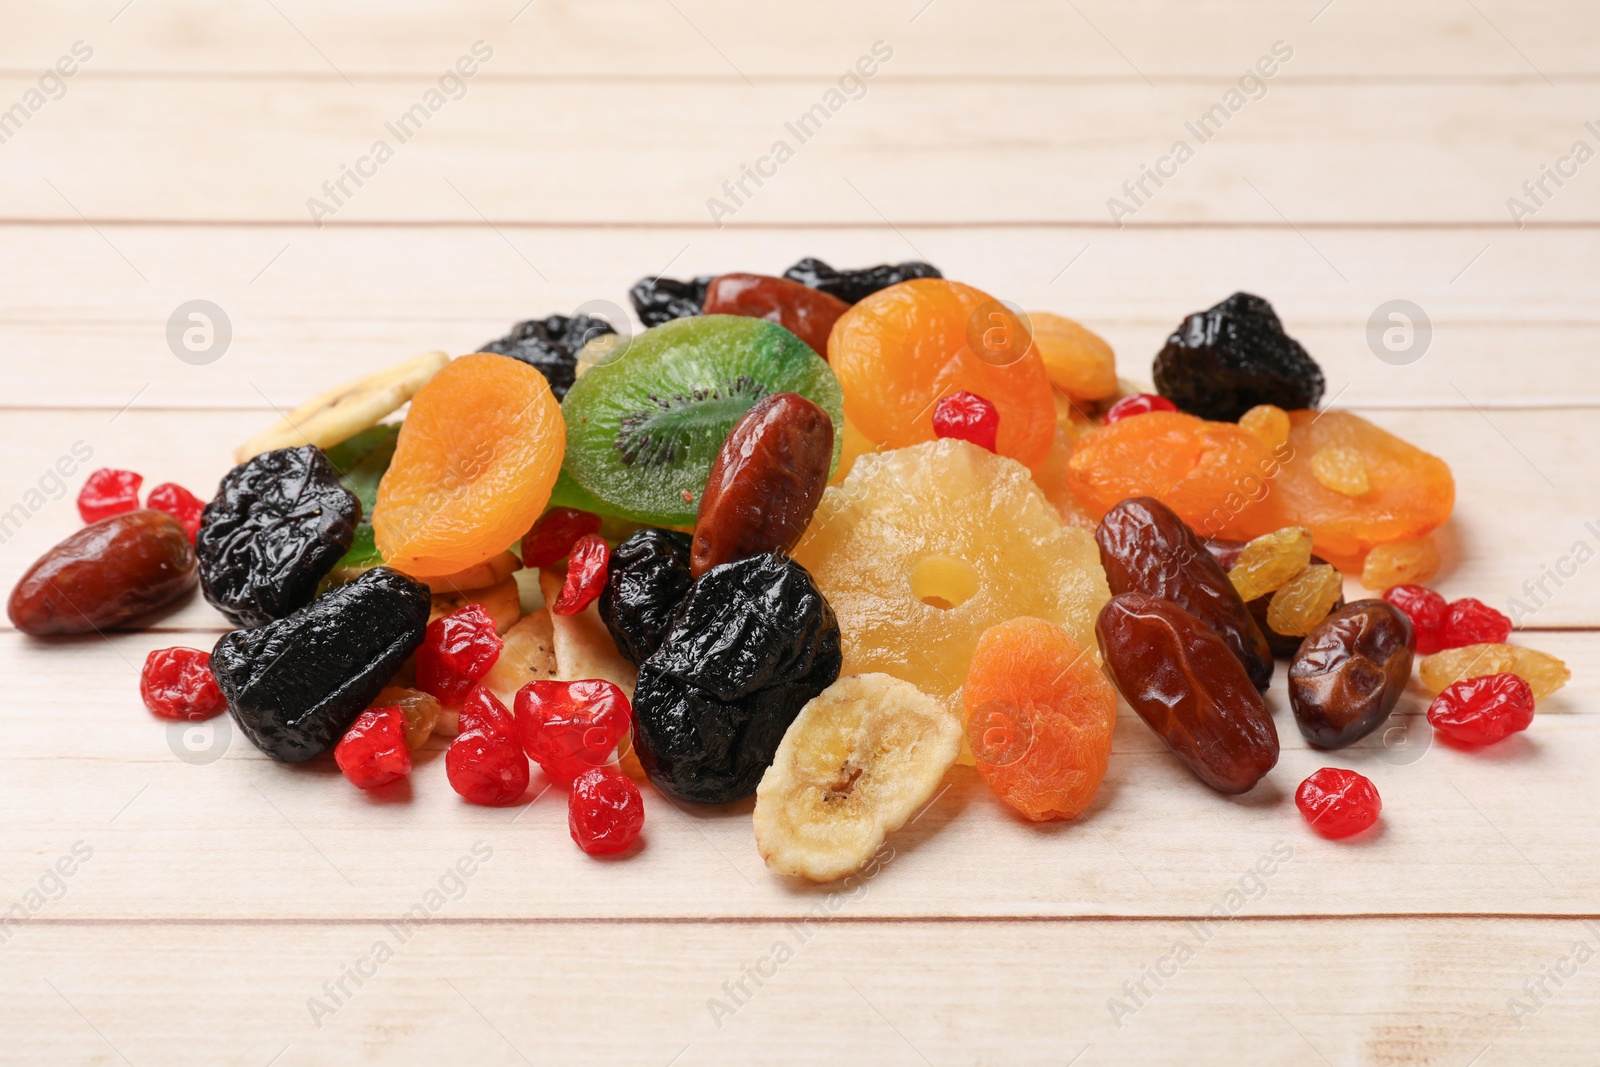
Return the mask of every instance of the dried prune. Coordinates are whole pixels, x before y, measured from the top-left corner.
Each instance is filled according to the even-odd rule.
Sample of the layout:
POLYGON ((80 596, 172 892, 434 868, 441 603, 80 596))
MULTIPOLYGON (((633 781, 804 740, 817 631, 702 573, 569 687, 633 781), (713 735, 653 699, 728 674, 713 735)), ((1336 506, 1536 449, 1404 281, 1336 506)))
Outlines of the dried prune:
POLYGON ((629 292, 630 301, 644 326, 650 328, 675 319, 699 315, 705 300, 707 289, 715 276, 705 275, 696 277, 686 282, 663 277, 645 278, 636 282, 629 292))
POLYGON ((1159 393, 1177 404, 1179 409, 1209 420, 1234 422, 1254 406, 1268 403, 1287 410, 1314 408, 1321 399, 1326 385, 1322 370, 1299 343, 1287 335, 1268 300, 1240 291, 1210 309, 1189 315, 1170 337, 1154 361, 1153 379, 1159 393))
POLYGON ((833 452, 833 425, 826 411, 797 393, 785 392, 762 397, 734 426, 715 458, 701 500, 693 538, 691 573, 697 577, 719 564, 773 551, 787 552, 795 546, 811 521, 827 481, 833 452))
POLYGON ((588 341, 598 336, 616 333, 614 327, 604 319, 584 314, 571 316, 557 315, 517 323, 506 336, 482 345, 479 351, 505 355, 531 365, 545 376, 555 397, 562 399, 574 381, 578 353, 588 341))
POLYGON ((361 514, 361 503, 342 484, 324 452, 310 445, 265 452, 234 468, 223 479, 216 496, 206 507, 195 545, 204 596, 234 624, 251 628, 287 616, 312 601, 318 583, 351 546, 361 514))
MULTIPOLYGON (((1265 637, 1274 656, 1280 658, 1291 658, 1299 648, 1303 640, 1302 636, 1275 632, 1269 625, 1268 618, 1273 593, 1247 601, 1246 606, 1265 637)), ((1235 540, 1212 538, 1205 541, 1205 547, 1226 572, 1230 570, 1247 542, 1235 540)), ((1327 565, 1327 561, 1313 553, 1310 557, 1310 565, 1315 566, 1327 565)), ((1342 594, 1330 610, 1330 614, 1345 606, 1342 594)))
POLYGON ((35 562, 17 583, 8 601, 8 617, 20 632, 36 636, 86 633, 118 626, 173 603, 194 588, 197 564, 186 533, 180 523, 158 510, 136 510, 105 518, 72 534, 35 562))
POLYGON ((691 584, 690 564, 691 540, 687 534, 648 527, 629 536, 612 552, 606 588, 601 594, 599 612, 619 651, 635 665, 641 664, 657 649, 691 584))
POLYGON ((1209 626, 1175 603, 1137 592, 1114 596, 1101 611, 1095 628, 1099 646, 1112 678, 1128 703, 1199 779, 1218 791, 1233 794, 1247 792, 1276 764, 1280 741, 1270 714, 1238 659, 1209 626))
POLYGON ((857 270, 839 270, 819 259, 808 257, 800 260, 785 270, 783 277, 836 297, 848 304, 853 304, 880 290, 907 280, 922 278, 943 278, 942 272, 926 262, 910 261, 898 264, 883 264, 857 270))
POLYGON ((1191 528, 1168 507, 1152 497, 1132 497, 1111 508, 1098 525, 1095 536, 1112 595, 1135 592, 1174 602, 1217 633, 1240 661, 1256 688, 1264 693, 1270 683, 1275 663, 1268 642, 1223 570, 1191 528))
POLYGON ((275 760, 295 763, 313 758, 334 745, 423 641, 431 601, 427 587, 387 567, 376 567, 349 584, 337 587, 288 617, 253 629, 230 632, 219 640, 209 662, 235 721, 258 748, 275 760))
POLYGON ((752 557, 716 567, 697 580, 680 606, 660 647, 641 664, 633 705, 634 749, 651 782, 668 794, 689 801, 721 804, 751 795, 774 757, 785 732, 802 707, 836 680, 841 664, 840 631, 833 612, 804 568, 780 554, 752 557))
POLYGON ((1342 748, 1364 737, 1387 718, 1410 679, 1415 642, 1412 626, 1406 614, 1385 601, 1372 599, 1353 602, 1324 619, 1304 640, 1289 667, 1289 698, 1298 726, 1309 743, 1318 748, 1342 748))

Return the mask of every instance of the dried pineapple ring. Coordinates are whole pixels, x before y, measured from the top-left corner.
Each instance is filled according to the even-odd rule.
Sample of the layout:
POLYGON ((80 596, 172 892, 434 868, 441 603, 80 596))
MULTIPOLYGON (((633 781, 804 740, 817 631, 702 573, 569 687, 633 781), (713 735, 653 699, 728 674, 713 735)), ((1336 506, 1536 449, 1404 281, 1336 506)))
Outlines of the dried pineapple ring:
POLYGON ((908 683, 884 674, 844 675, 805 705, 787 731, 757 790, 753 821, 759 851, 770 866, 781 873, 826 883, 851 874, 873 857, 888 834, 901 827, 932 796, 960 750, 961 726, 937 701, 908 683))
POLYGON ((284 415, 279 421, 234 450, 235 462, 242 463, 266 451, 309 444, 325 449, 336 445, 373 426, 406 403, 450 361, 445 352, 433 351, 383 370, 346 383, 320 394, 284 415))
POLYGON ((845 673, 884 672, 903 679, 944 701, 961 686, 980 635, 991 625, 1025 614, 1060 625, 1084 648, 1095 649, 1094 620, 1110 594, 1091 532, 1065 526, 1022 464, 961 440, 947 439, 859 457, 844 484, 828 488, 794 556, 810 573, 840 621, 845 673))

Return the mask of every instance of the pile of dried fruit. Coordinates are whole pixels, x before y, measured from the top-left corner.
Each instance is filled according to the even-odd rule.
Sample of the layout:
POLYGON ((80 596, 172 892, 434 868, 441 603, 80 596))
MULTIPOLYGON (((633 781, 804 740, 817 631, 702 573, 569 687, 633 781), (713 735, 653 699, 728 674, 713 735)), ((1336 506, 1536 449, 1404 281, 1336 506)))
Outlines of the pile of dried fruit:
MULTIPOLYGON (((845 271, 805 258, 783 274, 641 280, 630 293, 645 332, 630 339, 585 314, 524 321, 474 355, 425 355, 320 395, 241 447, 209 505, 169 483, 139 502, 139 474, 97 470, 78 498, 85 526, 42 557, 12 591, 10 619, 29 635, 84 633, 127 625, 176 604, 195 587, 235 626, 211 651, 167 648, 150 653, 139 686, 147 708, 162 719, 198 722, 227 710, 259 750, 286 764, 329 755, 358 788, 388 787, 442 748, 448 785, 474 805, 522 803, 533 771, 569 787, 570 835, 591 855, 629 851, 645 822, 641 781, 675 800, 718 805, 752 798, 755 844, 775 871, 824 881, 851 874, 936 794, 954 763, 967 761, 998 798, 1026 820, 1075 819, 1089 810, 1109 765, 1118 694, 1201 782, 1225 794, 1249 791, 1277 764, 1280 737, 1264 696, 1283 657, 1293 718, 1310 746, 1335 750, 1363 740, 1396 710, 1418 654, 1432 728, 1456 746, 1489 746, 1531 725, 1536 704, 1568 680, 1560 660, 1508 642, 1511 621, 1474 598, 1449 603, 1425 586, 1441 562, 1430 536, 1451 514, 1455 485, 1446 464, 1349 412, 1319 411, 1324 374, 1263 299, 1242 292, 1185 319, 1154 359, 1155 396, 1119 382, 1110 345, 1078 323, 1049 313, 1025 314, 920 262, 845 271), (1344 603, 1345 575, 1383 597, 1344 603)), ((1372 826, 1382 806, 1372 782, 1348 769, 1323 768, 1300 784, 1295 802, 1317 832, 1341 838, 1372 826)))

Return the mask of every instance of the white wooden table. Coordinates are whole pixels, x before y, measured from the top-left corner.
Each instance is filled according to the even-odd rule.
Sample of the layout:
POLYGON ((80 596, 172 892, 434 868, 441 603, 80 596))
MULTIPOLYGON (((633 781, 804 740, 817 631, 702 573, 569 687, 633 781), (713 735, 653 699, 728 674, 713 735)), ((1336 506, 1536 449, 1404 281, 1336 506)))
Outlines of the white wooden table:
POLYGON ((804 890, 769 875, 754 848, 747 809, 683 813, 650 797, 646 848, 623 863, 592 862, 570 844, 559 791, 517 809, 470 808, 447 789, 437 754, 421 763, 409 803, 371 803, 324 765, 289 771, 225 735, 195 752, 138 706, 136 668, 152 647, 214 642, 221 619, 197 602, 148 631, 48 646, 0 631, 0 911, 28 918, 0 928, 0 1061, 19 1064, 702 1063, 792 1062, 1505 1064, 1595 1062, 1600 1004, 1600 837, 1596 833, 1600 492, 1594 476, 1600 162, 1562 162, 1579 140, 1600 151, 1600 13, 1586 0, 908 0, 762 5, 719 0, 464 0, 456 3, 154 0, 6 1, 0 48, 0 112, 0 513, 0 586, 78 523, 71 495, 49 473, 80 441, 93 460, 209 491, 237 442, 324 386, 432 347, 468 352, 516 320, 623 295, 640 275, 779 269, 805 254, 848 265, 919 257, 1026 308, 1063 311, 1105 333, 1135 378, 1179 318, 1242 288, 1266 295, 1329 373, 1329 396, 1449 460, 1459 481, 1441 589, 1503 606, 1544 582, 1516 640, 1565 657, 1575 676, 1524 735, 1480 755, 1429 746, 1420 689, 1406 701, 1409 729, 1330 757, 1308 752, 1274 687, 1284 755, 1269 780, 1243 799, 1212 795, 1124 707, 1107 781, 1090 816, 1067 826, 1021 826, 964 770, 868 880, 804 890), (1300 778, 1328 762, 1371 775, 1387 802, 1382 831, 1339 845, 1308 834, 1290 799, 1300 778), (189 300, 213 301, 231 324, 231 343, 213 363, 183 363, 167 345, 168 317, 189 300), (1367 322, 1389 300, 1411 300, 1432 323, 1428 347, 1378 359, 1367 322), (1146 164, 1172 175, 1130 195, 1146 164), (1529 196, 1545 165, 1569 176, 1529 196), (804 143, 785 125, 812 113, 804 143), (395 925, 418 904, 429 921, 395 925))

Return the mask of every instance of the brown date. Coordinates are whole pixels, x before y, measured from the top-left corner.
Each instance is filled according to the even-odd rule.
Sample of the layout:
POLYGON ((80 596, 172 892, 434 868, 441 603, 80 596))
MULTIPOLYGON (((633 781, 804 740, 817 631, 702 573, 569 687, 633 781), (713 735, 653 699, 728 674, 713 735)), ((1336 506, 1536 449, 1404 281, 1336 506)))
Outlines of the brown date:
POLYGON ((1199 779, 1220 792, 1236 794, 1248 791, 1277 763, 1280 742, 1270 712, 1234 653, 1212 629, 1176 603, 1137 593, 1115 595, 1101 611, 1096 624, 1097 641, 1112 678, 1128 703, 1199 779))
POLYGON ((7 607, 10 620, 22 632, 36 636, 87 633, 120 625, 172 603, 197 585, 197 561, 184 528, 166 513, 152 510, 138 510, 107 518, 75 532, 36 561, 14 588, 7 607))
POLYGON ((1410 679, 1416 641, 1410 620, 1403 612, 1381 599, 1355 601, 1329 615, 1306 636, 1289 667, 1289 698, 1299 729, 1311 745, 1324 749, 1348 746, 1373 731, 1390 713, 1410 679))
POLYGON ((828 478, 832 458, 834 429, 829 415, 817 405, 795 393, 776 393, 761 399, 744 415, 729 434, 714 461, 701 500, 691 548, 690 571, 695 578, 720 564, 774 551, 787 552, 798 542, 816 509, 828 478))
POLYGON ((850 307, 845 302, 829 294, 785 278, 754 274, 739 273, 723 275, 712 280, 707 289, 701 314, 729 314, 763 319, 779 324, 803 340, 822 358, 827 359, 827 342, 834 323, 850 307))
POLYGON ((1121 501, 1100 520, 1095 536, 1111 593, 1116 594, 1135 592, 1175 602, 1217 633, 1239 659, 1257 690, 1265 693, 1274 671, 1274 659, 1267 640, 1225 573, 1192 529, 1171 509, 1152 497, 1135 497, 1121 501))
MULTIPOLYGON (((1268 594, 1246 602, 1246 606, 1264 635, 1273 654, 1279 658, 1291 658, 1299 648, 1303 639, 1300 635, 1281 634, 1271 628, 1267 620, 1272 594, 1268 594)), ((1213 538, 1205 541, 1206 548, 1226 572, 1230 571, 1247 542, 1235 540, 1213 538)), ((1310 558, 1310 566, 1326 565, 1328 561, 1313 553, 1310 558)), ((1346 605, 1342 594, 1329 613, 1336 611, 1346 605)))

